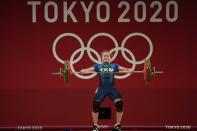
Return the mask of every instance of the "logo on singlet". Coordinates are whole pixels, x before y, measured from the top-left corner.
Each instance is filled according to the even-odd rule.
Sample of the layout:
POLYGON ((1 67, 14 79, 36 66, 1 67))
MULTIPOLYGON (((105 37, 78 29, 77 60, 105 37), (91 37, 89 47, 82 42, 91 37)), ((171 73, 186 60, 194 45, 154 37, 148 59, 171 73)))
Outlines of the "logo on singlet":
POLYGON ((115 70, 112 68, 100 68, 100 72, 113 72, 115 70))
POLYGON ((101 76, 106 79, 108 79, 112 77, 113 75, 112 74, 114 71, 112 64, 101 64, 100 67, 99 72, 100 70, 100 76, 101 76))

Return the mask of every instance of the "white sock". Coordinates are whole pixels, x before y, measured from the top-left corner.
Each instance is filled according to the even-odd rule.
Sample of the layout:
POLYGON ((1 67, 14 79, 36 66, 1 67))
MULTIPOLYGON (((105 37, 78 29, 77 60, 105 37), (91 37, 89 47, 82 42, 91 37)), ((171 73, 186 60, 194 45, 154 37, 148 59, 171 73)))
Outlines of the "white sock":
POLYGON ((115 126, 120 125, 120 123, 116 123, 115 126))
POLYGON ((95 124, 93 125, 98 127, 98 124, 95 124))

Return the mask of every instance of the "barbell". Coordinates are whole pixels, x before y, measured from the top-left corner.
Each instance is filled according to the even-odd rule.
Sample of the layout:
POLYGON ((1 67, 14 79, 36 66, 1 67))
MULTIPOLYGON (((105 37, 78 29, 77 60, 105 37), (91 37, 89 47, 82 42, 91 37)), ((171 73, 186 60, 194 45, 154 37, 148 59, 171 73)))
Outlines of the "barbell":
MULTIPOLYGON (((144 69, 140 71, 127 71, 111 72, 106 72, 109 73, 122 74, 122 73, 126 74, 124 73, 133 73, 142 74, 144 75, 144 79, 147 83, 151 83, 152 79, 155 75, 156 74, 161 74, 164 72, 162 71, 157 71, 154 66, 153 68, 151 65, 150 59, 145 59, 144 65, 144 69)), ((72 74, 81 73, 83 72, 71 72, 70 68, 69 67, 69 62, 70 61, 66 60, 64 62, 64 66, 63 70, 61 67, 58 72, 53 72, 50 74, 55 75, 59 75, 59 76, 64 78, 64 82, 65 84, 69 83, 69 75, 68 77, 69 72, 72 74)), ((88 73, 104 73, 102 72, 98 72, 93 71, 89 72, 85 72, 88 73)))

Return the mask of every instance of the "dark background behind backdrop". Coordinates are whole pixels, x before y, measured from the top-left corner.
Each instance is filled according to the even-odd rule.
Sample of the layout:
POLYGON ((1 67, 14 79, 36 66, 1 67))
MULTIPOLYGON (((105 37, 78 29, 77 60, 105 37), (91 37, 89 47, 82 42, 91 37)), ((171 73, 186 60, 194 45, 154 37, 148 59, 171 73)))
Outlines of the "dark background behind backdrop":
MULTIPOLYGON (((146 1, 147 7, 147 20, 141 24, 134 21, 133 10, 133 6, 134 2, 132 0, 129 16, 131 19, 131 23, 117 23, 118 16, 122 13, 122 9, 117 9, 118 1, 114 2, 109 2, 111 7, 111 18, 109 22, 105 23, 101 23, 97 22, 96 17, 95 6, 98 1, 95 1, 90 16, 90 23, 84 23, 84 14, 78 2, 73 11, 79 22, 75 23, 69 22, 63 24, 62 1, 58 1, 59 9, 59 17, 58 21, 52 24, 48 23, 44 20, 44 5, 45 1, 42 1, 42 5, 37 8, 37 23, 31 23, 31 6, 27 5, 25 0, 17 1, 2 1, 0 5, 1 22, 0 27, 1 31, 0 56, 1 63, 0 66, 1 71, 0 80, 0 126, 31 125, 91 125, 91 105, 95 90, 98 84, 98 77, 87 80, 83 80, 71 75, 71 82, 69 86, 63 85, 63 79, 56 76, 52 76, 50 73, 59 69, 62 65, 56 61, 52 53, 52 45, 56 37, 65 32, 71 32, 80 36, 85 44, 93 34, 104 32, 112 34, 120 44, 127 35, 134 32, 140 32, 149 36, 153 42, 154 51, 151 60, 153 65, 165 72, 164 74, 156 77, 151 85, 146 85, 142 75, 134 74, 128 78, 123 80, 116 80, 117 86, 123 97, 125 105, 124 112, 123 124, 138 125, 173 125, 177 124, 184 125, 197 125, 197 109, 195 100, 197 99, 196 68, 196 51, 197 47, 196 42, 196 24, 197 20, 195 7, 197 3, 193 0, 182 1, 178 1, 179 9, 179 19, 174 23, 167 22, 165 16, 165 8, 166 2, 163 2, 163 9, 159 16, 163 18, 163 23, 150 23, 149 20, 155 10, 150 8, 150 2, 146 1)), ((133 52, 137 60, 143 59, 147 56, 149 48, 147 43, 139 36, 128 41, 126 47, 133 52)), ((66 37, 58 43, 57 50, 58 54, 64 59, 69 59, 72 53, 80 47, 76 40, 66 37)), ((104 38, 98 38, 90 46, 99 52, 105 49, 110 49, 114 48, 112 41, 104 38)), ((74 66, 78 70, 89 67, 93 64, 86 53, 82 60, 74 66)), ((114 61, 126 67, 131 66, 124 59, 119 51, 118 58, 114 61)), ((112 120, 102 121, 100 123, 109 124, 115 123, 115 116, 113 113, 112 120)), ((102 106, 112 106, 115 113, 112 102, 107 99, 102 106)), ((142 69, 144 65, 138 65, 136 70, 142 69)))

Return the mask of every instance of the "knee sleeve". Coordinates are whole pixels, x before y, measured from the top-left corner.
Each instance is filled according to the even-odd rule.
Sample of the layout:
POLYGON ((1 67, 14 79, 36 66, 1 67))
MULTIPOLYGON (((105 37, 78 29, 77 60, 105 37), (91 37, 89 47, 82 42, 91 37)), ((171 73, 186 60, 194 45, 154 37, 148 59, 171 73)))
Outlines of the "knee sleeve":
POLYGON ((100 102, 95 100, 93 102, 93 112, 95 113, 99 112, 100 104, 100 102))
POLYGON ((121 99, 119 102, 118 100, 115 104, 116 110, 118 112, 122 112, 123 110, 123 101, 121 99))

